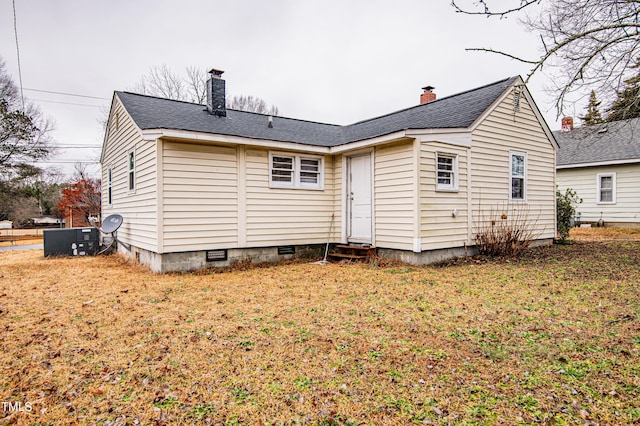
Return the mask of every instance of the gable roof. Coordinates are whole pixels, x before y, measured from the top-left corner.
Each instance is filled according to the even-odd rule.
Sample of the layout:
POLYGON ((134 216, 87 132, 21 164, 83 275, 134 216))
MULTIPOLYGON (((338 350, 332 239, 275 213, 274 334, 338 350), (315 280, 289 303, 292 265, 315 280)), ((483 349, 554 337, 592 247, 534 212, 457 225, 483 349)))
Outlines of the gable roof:
POLYGON ((640 162, 640 118, 624 120, 596 125, 579 127, 567 132, 558 131, 554 133, 559 146, 556 163, 558 168, 583 167, 594 165, 636 162, 640 162))
POLYGON ((208 113, 204 105, 171 100, 125 92, 115 92, 138 127, 143 130, 152 129, 169 129, 235 136, 324 147, 331 147, 390 134, 401 130, 418 129, 468 128, 520 77, 511 77, 491 84, 371 119, 344 126, 273 116, 273 128, 268 127, 268 115, 227 109, 227 117, 219 117, 208 113))

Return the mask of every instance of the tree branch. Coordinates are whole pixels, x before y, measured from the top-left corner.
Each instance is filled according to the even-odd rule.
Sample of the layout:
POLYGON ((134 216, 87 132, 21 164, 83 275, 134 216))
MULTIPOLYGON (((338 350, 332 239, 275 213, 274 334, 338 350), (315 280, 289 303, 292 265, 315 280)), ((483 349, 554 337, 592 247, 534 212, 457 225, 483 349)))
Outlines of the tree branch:
POLYGON ((483 15, 488 17, 493 16, 498 16, 501 18, 505 17, 506 15, 518 12, 536 3, 541 3, 543 0, 521 0, 520 6, 505 10, 496 12, 495 11, 491 11, 485 0, 478 0, 477 2, 478 6, 482 6, 483 11, 472 11, 464 9, 457 4, 456 0, 452 0, 451 3, 457 13, 461 13, 469 15, 483 15))

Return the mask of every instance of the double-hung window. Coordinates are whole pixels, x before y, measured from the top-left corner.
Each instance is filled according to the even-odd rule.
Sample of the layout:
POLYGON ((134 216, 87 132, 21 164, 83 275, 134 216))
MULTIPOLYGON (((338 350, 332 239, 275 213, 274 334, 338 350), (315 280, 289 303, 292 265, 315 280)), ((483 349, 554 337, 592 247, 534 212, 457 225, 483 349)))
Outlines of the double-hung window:
POLYGON ((323 158, 318 156, 312 156, 297 154, 271 152, 269 158, 269 187, 275 188, 323 189, 323 158))
POLYGON ((527 156, 525 152, 510 152, 510 201, 526 201, 526 194, 527 184, 526 180, 527 156))
POLYGON ((616 173, 601 173, 597 175, 597 202, 601 204, 612 204, 616 203, 616 173))
POLYGON ((437 184, 436 186, 437 190, 448 191, 454 191, 458 189, 458 167, 457 156, 452 154, 436 153, 436 174, 437 184))
POLYGON ((128 190, 131 192, 135 191, 135 152, 133 151, 129 151, 128 154, 128 190))

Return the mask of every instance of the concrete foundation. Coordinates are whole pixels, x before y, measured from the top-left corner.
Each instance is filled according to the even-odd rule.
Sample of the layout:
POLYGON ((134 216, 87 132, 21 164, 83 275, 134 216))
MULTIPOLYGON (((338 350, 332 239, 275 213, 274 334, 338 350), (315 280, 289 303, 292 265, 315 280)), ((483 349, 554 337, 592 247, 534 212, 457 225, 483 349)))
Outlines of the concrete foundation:
MULTIPOLYGON (((280 252, 288 252, 288 254, 279 254, 279 247, 244 248, 226 249, 226 260, 207 261, 207 251, 197 251, 159 254, 151 251, 132 246, 130 251, 119 245, 117 250, 124 255, 135 259, 140 263, 149 267, 153 272, 160 273, 198 270, 201 269, 227 267, 239 262, 260 263, 277 261, 296 258, 321 258, 324 254, 325 244, 280 247, 288 249, 280 252)), ((463 256, 472 256, 478 253, 475 246, 424 251, 419 253, 395 249, 377 248, 377 256, 384 258, 395 259, 412 265, 424 265, 443 261, 463 256)), ((552 239, 535 240, 531 245, 532 247, 552 244, 552 239)), ((211 250, 217 252, 221 250, 211 250)))
MULTIPOLYGON (((159 254, 151 251, 132 246, 130 252, 120 245, 117 250, 124 255, 133 258, 140 263, 150 268, 153 272, 160 273, 197 270, 201 269, 227 267, 240 262, 260 263, 265 262, 272 262, 296 258, 318 258, 324 256, 325 245, 321 244, 311 245, 287 246, 287 252, 294 251, 289 254, 278 254, 278 247, 244 248, 226 249, 226 260, 207 261, 207 251, 197 251, 159 254)), ((217 252, 221 250, 211 250, 217 252)))
MULTIPOLYGON (((478 254, 478 249, 474 246, 469 247, 459 247, 443 249, 424 251, 419 253, 408 251, 393 249, 378 248, 377 253, 379 257, 388 258, 415 265, 425 265, 440 262, 458 257, 474 256, 478 254)), ((553 239, 540 239, 532 242, 531 247, 550 245, 553 243, 553 239)))
POLYGON ((378 248, 377 253, 379 257, 388 258, 415 265, 423 265, 435 263, 463 256, 469 256, 477 254, 475 247, 458 247, 456 248, 452 248, 424 251, 419 253, 410 251, 391 249, 378 248))

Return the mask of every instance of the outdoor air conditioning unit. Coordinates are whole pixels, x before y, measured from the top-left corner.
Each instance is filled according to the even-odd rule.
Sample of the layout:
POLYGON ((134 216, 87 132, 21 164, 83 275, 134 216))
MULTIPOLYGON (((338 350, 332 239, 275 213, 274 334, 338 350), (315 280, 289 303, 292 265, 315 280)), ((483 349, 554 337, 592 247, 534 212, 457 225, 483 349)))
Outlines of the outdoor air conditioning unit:
POLYGON ((89 228, 52 229, 43 231, 44 243, 44 256, 72 256, 95 255, 99 248, 99 234, 97 228, 93 227, 89 228))

